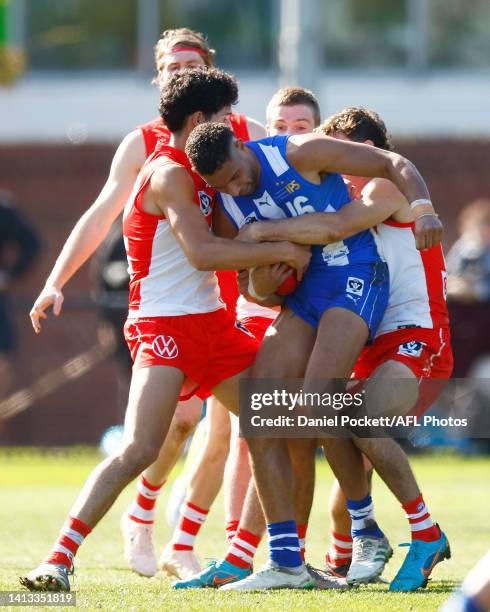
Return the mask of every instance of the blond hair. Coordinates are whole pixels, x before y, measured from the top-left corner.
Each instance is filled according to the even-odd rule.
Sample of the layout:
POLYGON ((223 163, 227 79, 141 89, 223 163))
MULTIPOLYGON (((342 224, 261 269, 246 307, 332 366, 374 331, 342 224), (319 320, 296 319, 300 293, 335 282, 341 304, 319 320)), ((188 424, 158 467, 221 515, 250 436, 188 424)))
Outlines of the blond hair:
POLYGON ((273 107, 282 106, 287 106, 304 105, 310 107, 313 113, 315 126, 320 125, 320 109, 318 100, 314 94, 314 93, 309 90, 299 87, 286 87, 277 91, 273 96, 267 105, 266 114, 267 120, 269 121, 271 110, 273 107))

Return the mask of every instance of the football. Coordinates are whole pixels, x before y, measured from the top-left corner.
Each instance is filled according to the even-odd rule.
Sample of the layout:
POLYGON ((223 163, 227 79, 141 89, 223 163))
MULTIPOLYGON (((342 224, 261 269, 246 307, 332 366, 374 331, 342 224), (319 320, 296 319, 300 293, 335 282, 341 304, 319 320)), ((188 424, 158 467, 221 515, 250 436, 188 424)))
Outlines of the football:
POLYGON ((276 294, 281 296, 285 296, 290 294, 298 287, 299 283, 296 275, 296 271, 293 271, 293 273, 285 279, 281 285, 276 289, 276 294))

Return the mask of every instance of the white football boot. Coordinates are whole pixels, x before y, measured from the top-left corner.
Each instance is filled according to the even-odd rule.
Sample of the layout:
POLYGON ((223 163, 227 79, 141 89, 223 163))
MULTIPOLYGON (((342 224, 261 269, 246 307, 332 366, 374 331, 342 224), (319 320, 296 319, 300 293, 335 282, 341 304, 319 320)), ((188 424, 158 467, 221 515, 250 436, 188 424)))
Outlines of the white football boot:
POLYGON ((130 519, 126 512, 122 515, 120 525, 124 540, 124 556, 130 568, 139 574, 148 577, 153 577, 157 572, 157 562, 153 538, 153 525, 149 524, 139 523, 130 519))
POLYGON ((393 554, 393 551, 386 537, 357 536, 353 538, 353 554, 351 564, 346 577, 348 585, 367 583, 373 581, 382 574, 386 564, 393 554))
POLYGON ((193 550, 173 550, 172 543, 168 543, 163 551, 159 561, 159 566, 164 573, 169 577, 184 580, 191 578, 201 571, 201 565, 199 559, 193 550))
POLYGON ((284 567, 278 566, 271 561, 259 571, 238 582, 230 583, 220 587, 220 591, 226 590, 255 591, 260 590, 283 589, 310 589, 315 587, 315 579, 311 577, 304 564, 299 571, 284 567))

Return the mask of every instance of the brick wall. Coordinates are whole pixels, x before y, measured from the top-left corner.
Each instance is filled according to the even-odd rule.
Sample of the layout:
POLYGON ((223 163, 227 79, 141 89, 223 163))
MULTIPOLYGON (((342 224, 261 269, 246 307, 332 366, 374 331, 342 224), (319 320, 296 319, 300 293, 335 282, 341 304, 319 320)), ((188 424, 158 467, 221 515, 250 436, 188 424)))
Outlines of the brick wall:
MULTIPOLYGON (((43 239, 43 251, 35 268, 13 288, 12 297, 19 346, 13 359, 15 370, 15 388, 22 388, 95 343, 97 339, 97 317, 90 301, 90 282, 87 265, 69 284, 65 291, 66 300, 62 317, 56 320, 50 317, 41 336, 35 337, 27 317, 29 307, 43 283, 64 241, 75 222, 98 193, 104 182, 116 145, 50 146, 33 145, 29 146, 4 146, 0 148, 0 186, 17 194, 20 209, 33 221, 43 239)), ((108 359, 82 377, 58 389, 21 414, 0 425, 0 443, 63 444, 96 442, 107 426, 120 420, 120 410, 113 361, 108 359)), ((487 169, 490 156, 490 142, 486 141, 406 141, 398 143, 398 150, 415 162, 427 181, 434 201, 446 227, 445 243, 448 247, 457 236, 456 219, 459 210, 469 201, 482 195, 490 196, 490 174, 487 169)))

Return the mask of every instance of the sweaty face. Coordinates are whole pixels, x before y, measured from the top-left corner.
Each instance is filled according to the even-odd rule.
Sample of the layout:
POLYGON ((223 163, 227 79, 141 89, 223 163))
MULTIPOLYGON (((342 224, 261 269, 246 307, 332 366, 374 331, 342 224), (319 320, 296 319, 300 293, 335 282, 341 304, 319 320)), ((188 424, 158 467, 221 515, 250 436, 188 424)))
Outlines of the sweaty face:
POLYGON ((237 147, 236 144, 232 144, 232 149, 231 158, 227 161, 214 173, 203 177, 209 185, 218 191, 229 194, 233 196, 240 196, 253 194, 257 187, 257 183, 255 179, 252 166, 247 157, 247 153, 237 147))
POLYGON ((187 50, 167 53, 159 57, 157 64, 158 75, 157 80, 159 84, 165 83, 174 73, 181 71, 187 68, 194 68, 206 65, 202 56, 197 51, 187 50))
POLYGON ((315 127, 315 121, 313 111, 308 105, 301 104, 290 106, 276 106, 269 109, 268 123, 267 128, 270 136, 281 135, 290 135, 302 134, 312 132, 315 127))

